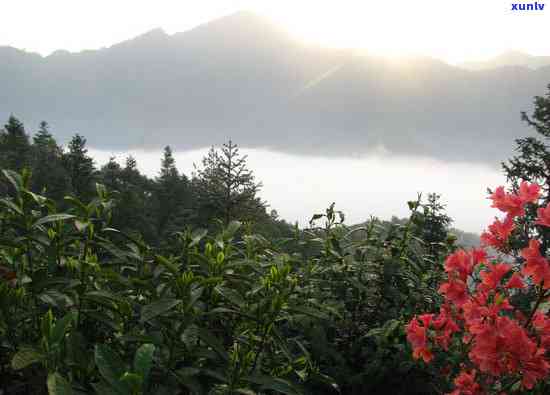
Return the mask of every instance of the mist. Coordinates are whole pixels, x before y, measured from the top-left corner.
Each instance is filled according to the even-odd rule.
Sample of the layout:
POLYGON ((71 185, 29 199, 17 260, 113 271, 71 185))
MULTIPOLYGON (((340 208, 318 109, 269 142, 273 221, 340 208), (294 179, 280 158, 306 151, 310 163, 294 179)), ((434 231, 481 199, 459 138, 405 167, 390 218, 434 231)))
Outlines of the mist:
MULTIPOLYGON (((314 213, 321 212, 332 202, 336 202, 336 207, 346 213, 346 223, 353 224, 367 220, 371 215, 388 220, 394 215, 400 217, 408 216, 407 200, 415 200, 417 193, 426 194, 432 192, 441 194, 448 213, 454 220, 453 226, 468 232, 480 233, 498 212, 490 207, 486 190, 505 183, 505 176, 494 166, 454 162, 449 163, 435 159, 396 155, 382 151, 355 158, 339 158, 291 155, 268 150, 242 147, 240 153, 248 156, 248 163, 257 178, 263 185, 260 196, 287 221, 297 221, 304 227, 314 213)), ((120 152, 90 149, 90 153, 98 165, 104 165, 113 155, 122 165, 127 155, 135 156, 140 171, 150 177, 158 176, 162 153, 158 151, 147 151, 137 150, 120 152)), ((207 149, 174 153, 178 169, 190 178, 195 164, 199 165, 207 149)))

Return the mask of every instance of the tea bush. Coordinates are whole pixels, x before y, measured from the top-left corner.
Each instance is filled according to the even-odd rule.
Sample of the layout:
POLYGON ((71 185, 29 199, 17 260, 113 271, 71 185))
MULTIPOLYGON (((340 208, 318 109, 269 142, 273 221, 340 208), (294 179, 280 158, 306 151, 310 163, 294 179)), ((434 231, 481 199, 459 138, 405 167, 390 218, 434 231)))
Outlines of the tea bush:
POLYGON ((65 197, 63 212, 52 200, 30 191, 30 173, 5 170, 0 207, 0 388, 7 394, 266 394, 411 393, 436 393, 439 380, 431 369, 413 364, 402 325, 418 312, 440 307, 437 285, 443 276, 443 257, 455 249, 454 240, 446 231, 449 221, 434 198, 409 202, 412 217, 400 223, 385 223, 374 219, 359 227, 346 227, 343 215, 331 205, 324 213, 313 216, 310 229, 295 229, 294 237, 272 240, 251 231, 252 227, 234 220, 213 235, 205 230, 185 228, 173 235, 168 248, 151 247, 137 236, 110 227, 114 204, 113 194, 98 183, 95 198, 85 203, 74 197, 65 197))

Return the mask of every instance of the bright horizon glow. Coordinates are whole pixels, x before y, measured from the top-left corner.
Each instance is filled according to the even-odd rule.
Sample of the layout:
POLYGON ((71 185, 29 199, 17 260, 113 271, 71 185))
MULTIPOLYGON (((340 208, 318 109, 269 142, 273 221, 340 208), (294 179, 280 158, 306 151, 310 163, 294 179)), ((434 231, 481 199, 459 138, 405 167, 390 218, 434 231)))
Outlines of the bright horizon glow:
POLYGON ((0 28, 0 45, 7 45, 46 55, 60 49, 76 52, 87 49, 106 47, 134 37, 159 26, 170 34, 189 30, 203 23, 242 10, 251 11, 274 20, 298 39, 320 46, 363 49, 371 53, 387 56, 427 55, 452 63, 489 58, 510 49, 519 50, 535 55, 550 55, 550 46, 546 39, 550 18, 550 3, 547 10, 521 13, 511 12, 511 2, 503 0, 476 0, 446 1, 426 0, 413 2, 409 0, 379 1, 342 1, 238 0, 230 1, 222 0, 183 1, 163 0, 150 1, 128 0, 98 0, 94 1, 56 0, 43 1, 31 0, 3 0, 0 6, 4 18, 0 28))

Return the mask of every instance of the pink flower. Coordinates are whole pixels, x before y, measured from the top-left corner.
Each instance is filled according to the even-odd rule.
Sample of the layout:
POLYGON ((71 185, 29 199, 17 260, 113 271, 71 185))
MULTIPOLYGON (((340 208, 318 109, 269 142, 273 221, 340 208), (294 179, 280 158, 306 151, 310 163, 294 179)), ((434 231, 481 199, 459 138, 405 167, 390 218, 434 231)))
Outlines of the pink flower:
POLYGON ((544 226, 549 227, 550 227, 550 205, 549 203, 546 207, 542 208, 538 208, 537 212, 537 216, 538 216, 536 221, 535 224, 544 226))

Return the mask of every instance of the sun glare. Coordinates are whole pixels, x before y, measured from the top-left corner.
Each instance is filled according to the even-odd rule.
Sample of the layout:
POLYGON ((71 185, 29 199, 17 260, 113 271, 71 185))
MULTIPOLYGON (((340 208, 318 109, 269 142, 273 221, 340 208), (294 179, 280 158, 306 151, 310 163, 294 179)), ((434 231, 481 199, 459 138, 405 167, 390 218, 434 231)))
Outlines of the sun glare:
POLYGON ((492 56, 509 49, 518 49, 535 54, 546 53, 548 48, 539 40, 526 39, 526 37, 537 37, 532 32, 540 34, 541 26, 549 20, 544 14, 525 16, 520 16, 512 14, 508 3, 498 0, 464 0, 460 2, 445 2, 430 0, 415 2, 398 0, 390 2, 379 1, 299 2, 286 2, 282 0, 275 5, 259 2, 250 8, 271 18, 284 25, 296 38, 320 46, 365 49, 370 53, 394 57, 417 55, 431 56, 453 63, 468 60, 478 60, 492 56))
POLYGON ((200 2, 164 0, 151 1, 99 0, 83 4, 69 0, 58 0, 51 2, 37 2, 33 0, 19 0, 4 7, 3 11, 11 16, 0 27, 0 45, 10 45, 46 55, 58 49, 76 51, 101 48, 129 39, 157 27, 163 28, 169 33, 183 32, 201 24, 238 11, 247 10, 268 17, 285 28, 295 37, 308 43, 327 47, 352 48, 386 56, 399 57, 411 55, 427 55, 453 63, 490 57, 509 49, 516 49, 536 55, 547 55, 550 49, 541 32, 547 31, 550 14, 547 10, 520 15, 511 11, 510 3, 502 0, 421 1, 399 0, 386 1, 361 0, 318 1, 302 0, 204 0, 200 2), (26 26, 31 25, 43 33, 37 35, 26 26), (19 23, 23 18, 27 23, 19 23))

